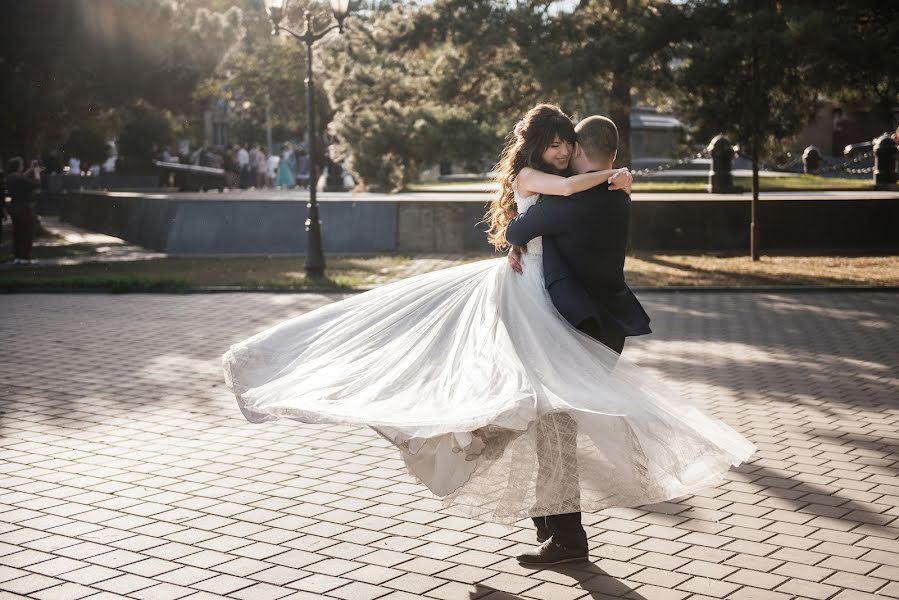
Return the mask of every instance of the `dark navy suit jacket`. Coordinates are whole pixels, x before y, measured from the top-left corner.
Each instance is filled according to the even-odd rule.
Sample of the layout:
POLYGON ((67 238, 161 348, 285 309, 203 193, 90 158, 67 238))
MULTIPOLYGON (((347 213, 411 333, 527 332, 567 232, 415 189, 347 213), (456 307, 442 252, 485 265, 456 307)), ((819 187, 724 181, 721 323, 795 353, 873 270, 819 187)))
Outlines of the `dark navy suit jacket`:
POLYGON ((523 245, 541 235, 543 239, 543 261, 545 285, 556 308, 567 321, 576 327, 588 319, 595 319, 604 335, 636 336, 651 333, 649 317, 624 280, 623 268, 627 243, 631 200, 627 193, 620 190, 610 191, 606 183, 569 197, 553 196, 541 197, 537 204, 511 221, 505 232, 506 240, 512 245, 523 245))

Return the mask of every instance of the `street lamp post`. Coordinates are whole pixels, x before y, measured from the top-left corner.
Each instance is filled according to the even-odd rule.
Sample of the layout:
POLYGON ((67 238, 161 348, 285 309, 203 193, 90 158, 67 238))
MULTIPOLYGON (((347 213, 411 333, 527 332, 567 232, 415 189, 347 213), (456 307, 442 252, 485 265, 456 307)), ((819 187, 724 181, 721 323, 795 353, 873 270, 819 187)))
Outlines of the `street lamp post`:
POLYGON ((305 30, 298 34, 280 24, 286 13, 288 0, 264 0, 268 15, 273 24, 273 34, 277 35, 282 30, 306 45, 307 51, 307 77, 305 81, 307 96, 307 124, 309 135, 309 168, 310 180, 306 222, 307 244, 305 271, 308 277, 319 277, 324 275, 325 263, 322 247, 321 230, 317 200, 317 175, 313 62, 313 44, 335 28, 343 34, 343 23, 349 12, 349 0, 330 0, 331 9, 338 23, 318 32, 314 31, 313 14, 308 10, 304 11, 305 30))

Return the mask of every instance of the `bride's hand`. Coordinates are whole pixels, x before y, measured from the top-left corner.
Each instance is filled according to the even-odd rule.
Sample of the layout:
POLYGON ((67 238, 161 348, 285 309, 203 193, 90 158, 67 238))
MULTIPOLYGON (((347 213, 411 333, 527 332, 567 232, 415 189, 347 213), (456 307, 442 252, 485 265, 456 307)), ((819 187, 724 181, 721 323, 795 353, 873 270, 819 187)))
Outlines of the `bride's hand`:
POLYGON ((630 193, 633 180, 633 176, 627 168, 623 168, 613 175, 609 180, 610 185, 608 190, 623 190, 630 193))
POLYGON ((524 252, 526 252, 526 247, 512 245, 508 253, 508 261, 511 268, 517 273, 522 274, 523 272, 521 264, 521 257, 524 252))

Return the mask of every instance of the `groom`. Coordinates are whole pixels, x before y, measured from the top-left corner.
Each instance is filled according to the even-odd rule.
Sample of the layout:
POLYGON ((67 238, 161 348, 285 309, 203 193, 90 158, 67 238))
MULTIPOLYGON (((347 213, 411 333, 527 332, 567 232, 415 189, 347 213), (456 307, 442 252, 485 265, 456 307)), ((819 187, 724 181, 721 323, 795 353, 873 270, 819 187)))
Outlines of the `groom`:
MULTIPOLYGON (((623 190, 610 191, 606 182, 589 190, 567 197, 545 196, 526 212, 510 222, 505 233, 506 240, 513 245, 508 260, 515 271, 521 272, 521 252, 530 240, 542 236, 545 285, 555 306, 561 315, 575 327, 620 354, 624 348, 625 337, 651 333, 648 316, 625 282, 623 271, 629 224, 630 196, 623 190)), ((534 517, 540 547, 516 557, 523 564, 541 566, 588 559, 588 549, 586 533, 581 523, 581 512, 534 517)), ((605 117, 591 116, 576 125, 577 141, 569 166, 575 174, 611 169, 617 154, 618 132, 614 123, 605 117)), ((567 420, 567 427, 576 428, 576 423, 564 413, 550 417, 567 420)), ((558 449, 576 460, 576 447, 558 449)))

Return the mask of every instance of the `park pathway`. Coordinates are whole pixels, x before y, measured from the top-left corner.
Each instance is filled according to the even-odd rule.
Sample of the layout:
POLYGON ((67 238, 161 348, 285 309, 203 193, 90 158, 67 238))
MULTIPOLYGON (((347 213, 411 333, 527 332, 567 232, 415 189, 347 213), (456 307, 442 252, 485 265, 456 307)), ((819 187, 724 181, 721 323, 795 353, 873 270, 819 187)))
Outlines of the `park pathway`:
POLYGON ((151 600, 227 598, 251 600, 328 598, 402 600, 422 597, 451 600, 617 598, 669 600, 728 598, 739 600, 899 598, 899 296, 889 293, 652 293, 642 295, 656 334, 630 343, 625 353, 746 435, 760 448, 756 456, 717 487, 663 504, 586 515, 592 563, 534 572, 518 566, 513 555, 534 544, 530 525, 502 526, 455 516, 406 474, 396 452, 368 428, 274 423, 255 425, 245 422, 222 382, 218 357, 229 345, 269 325, 334 300, 339 296, 262 294, 152 295, 16 294, 0 297, 0 599, 134 598, 151 600))

